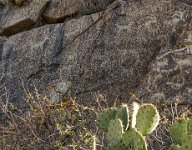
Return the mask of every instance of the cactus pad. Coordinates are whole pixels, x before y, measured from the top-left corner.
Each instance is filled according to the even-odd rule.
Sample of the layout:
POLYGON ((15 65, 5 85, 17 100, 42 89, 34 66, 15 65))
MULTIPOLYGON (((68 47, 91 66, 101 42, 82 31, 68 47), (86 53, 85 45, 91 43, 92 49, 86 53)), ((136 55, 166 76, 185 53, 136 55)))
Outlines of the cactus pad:
POLYGON ((109 144, 111 145, 120 143, 120 142, 122 139, 123 132, 123 128, 122 121, 119 119, 114 119, 116 120, 111 120, 109 124, 107 133, 106 137, 109 144))
POLYGON ((128 150, 128 149, 124 144, 120 143, 119 144, 115 144, 108 146, 106 150, 128 150))
POLYGON ((117 119, 118 119, 122 120, 123 126, 124 131, 126 131, 129 125, 129 114, 127 105, 122 105, 121 107, 117 109, 116 118, 117 119))
POLYGON ((128 147, 130 147, 134 149, 135 150, 147 150, 147 146, 146 141, 142 135, 141 136, 141 132, 140 134, 136 129, 132 128, 132 129, 126 131, 123 135, 122 140, 123 144, 124 144, 128 147))
POLYGON ((155 129, 159 123, 160 117, 158 112, 156 108, 151 104, 145 104, 141 106, 140 107, 136 116, 136 128, 137 128, 139 132, 141 132, 142 135, 145 136, 155 130, 155 129))
POLYGON ((180 150, 181 149, 179 145, 172 145, 170 149, 168 150, 180 150))
POLYGON ((183 119, 181 120, 176 120, 171 127, 170 132, 170 134, 172 138, 175 143, 181 145, 182 143, 182 141, 185 136, 186 134, 187 136, 188 130, 188 121, 183 119))
POLYGON ((192 134, 192 119, 191 117, 188 121, 188 130, 189 134, 192 134))
POLYGON ((182 141, 181 150, 192 150, 192 134, 189 134, 185 136, 182 141))
POLYGON ((100 113, 97 118, 97 124, 99 128, 107 132, 107 129, 109 124, 112 119, 115 119, 117 109, 116 111, 116 108, 110 108, 108 109, 107 109, 100 113))
POLYGON ((138 112, 140 106, 137 102, 133 102, 132 105, 132 110, 131 123, 131 127, 134 128, 135 128, 136 124, 136 116, 138 112))
POLYGON ((128 146, 132 143, 134 139, 134 135, 135 131, 134 130, 136 129, 132 129, 128 130, 123 134, 122 141, 126 146, 128 146))

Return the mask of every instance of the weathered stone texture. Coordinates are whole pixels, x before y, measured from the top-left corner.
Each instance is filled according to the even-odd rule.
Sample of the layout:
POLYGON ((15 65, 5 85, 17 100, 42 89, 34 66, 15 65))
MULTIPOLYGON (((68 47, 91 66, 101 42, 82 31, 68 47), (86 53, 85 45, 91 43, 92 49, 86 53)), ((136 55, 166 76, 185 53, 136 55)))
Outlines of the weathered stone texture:
POLYGON ((49 23, 54 23, 63 22, 67 19, 71 19, 72 18, 90 14, 98 12, 107 8, 108 5, 115 1, 116 0, 53 0, 55 1, 51 1, 51 2, 44 13, 42 15, 46 22, 49 23))
POLYGON ((8 4, 3 6, 0 10, 2 9, 1 15, 0 18, 0 35, 4 35, 8 36, 19 33, 20 32, 28 30, 35 26, 36 22, 37 24, 38 19, 40 19, 42 11, 45 9, 47 4, 48 4, 49 0, 40 0, 42 1, 37 0, 33 0, 32 2, 27 5, 23 7, 18 7, 14 5, 10 4, 9 6, 8 4))
MULTIPOLYGON (((181 61, 173 61, 173 64, 180 63, 181 70, 185 70, 185 66, 190 72, 191 60, 190 48, 187 52, 183 49, 167 53, 167 50, 175 49, 184 42, 181 37, 185 35, 190 38, 191 10, 191 6, 179 1, 172 0, 168 1, 150 0, 146 0, 144 4, 134 1, 130 1, 126 8, 127 16, 119 16, 119 8, 116 2, 110 6, 106 11, 91 15, 83 16, 78 19, 74 19, 61 24, 48 25, 15 35, 8 38, 4 45, 1 64, 3 70, 0 74, 1 79, 0 83, 6 85, 10 92, 10 98, 14 101, 19 101, 23 98, 24 92, 24 88, 29 89, 35 85, 39 89, 43 91, 48 84, 53 80, 57 79, 71 82, 73 87, 73 93, 86 103, 95 101, 94 93, 105 93, 112 104, 114 100, 126 102, 128 97, 129 92, 138 90, 142 85, 146 88, 151 84, 145 85, 142 79, 149 80, 146 76, 148 72, 152 74, 151 83, 161 81, 162 87, 160 85, 158 91, 154 90, 152 96, 164 91, 166 96, 171 98, 172 88, 180 88, 184 85, 179 84, 181 79, 177 79, 174 75, 176 65, 171 66, 169 74, 170 78, 166 80, 166 74, 162 74, 161 70, 166 70, 166 64, 159 69, 155 70, 156 67, 172 58, 180 60, 180 56, 190 64, 186 65, 181 61), (169 87, 162 84, 163 82, 169 83, 170 89, 165 89, 169 87), (157 56, 166 56, 166 58, 161 57, 155 62, 157 56), (164 77, 156 79, 159 75, 164 77), (172 83, 176 80, 176 84, 172 83), (165 92, 170 90, 170 93, 165 92)), ((185 88, 192 89, 191 78, 187 77, 183 77, 186 81, 185 88)), ((157 89, 154 84, 152 88, 157 89)), ((181 76, 186 75, 181 72, 181 76)), ((142 94, 143 88, 140 90, 142 94)), ((190 45, 190 39, 189 44, 184 46, 190 45)))
POLYGON ((0 37, 0 61, 2 58, 3 46, 6 40, 6 38, 4 37, 0 37))
POLYGON ((179 0, 189 5, 192 5, 192 0, 179 0))
POLYGON ((162 55, 158 56, 154 63, 153 63, 149 72, 147 76, 143 80, 143 82, 138 90, 138 95, 142 98, 148 100, 158 100, 162 102, 167 102, 174 101, 178 99, 184 102, 191 102, 192 94, 192 46, 188 46, 190 47, 180 48, 182 49, 171 50, 162 55))
POLYGON ((55 71, 59 67, 59 63, 57 59, 54 59, 54 56, 60 48, 61 50, 60 43, 62 41, 61 36, 63 25, 59 24, 55 25, 46 26, 27 32, 22 33, 17 35, 11 36, 4 45, 3 54, 1 63, 3 64, 3 72, 0 73, 1 79, 1 84, 5 84, 9 90, 11 94, 11 99, 21 98, 24 93, 24 88, 26 84, 28 88, 32 87, 37 86, 38 88, 45 87, 46 84, 58 77, 55 71), (39 79, 43 80, 36 85, 34 80, 39 78, 39 79))
POLYGON ((77 16, 77 7, 78 3, 77 0, 53 0, 55 1, 51 1, 46 10, 43 14, 44 15, 42 15, 46 22, 51 23, 63 22, 66 18, 71 18, 75 16, 76 14, 77 16))

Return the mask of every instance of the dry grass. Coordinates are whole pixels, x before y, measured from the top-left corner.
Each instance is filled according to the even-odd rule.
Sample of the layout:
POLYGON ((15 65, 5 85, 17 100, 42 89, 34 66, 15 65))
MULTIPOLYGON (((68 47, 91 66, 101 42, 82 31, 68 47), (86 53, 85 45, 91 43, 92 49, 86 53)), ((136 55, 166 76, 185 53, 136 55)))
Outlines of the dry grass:
POLYGON ((92 149, 93 145, 95 141, 96 127, 95 123, 96 113, 94 109, 82 106, 76 103, 74 98, 68 97, 68 99, 58 104, 52 104, 49 99, 40 95, 36 92, 35 97, 29 94, 27 100, 28 106, 29 106, 27 110, 23 110, 15 108, 10 102, 0 102, 0 107, 3 112, 4 119, 0 124, 0 149, 3 150, 41 150, 72 150, 81 149, 83 150, 92 149))

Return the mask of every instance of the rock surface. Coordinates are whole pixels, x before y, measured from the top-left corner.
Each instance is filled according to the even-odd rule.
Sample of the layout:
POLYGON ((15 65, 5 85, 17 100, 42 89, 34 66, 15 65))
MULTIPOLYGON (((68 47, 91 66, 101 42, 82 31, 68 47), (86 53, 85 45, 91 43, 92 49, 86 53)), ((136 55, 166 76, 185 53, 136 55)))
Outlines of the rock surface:
POLYGON ((76 15, 77 15, 77 8, 78 4, 77 0, 54 0, 52 1, 51 1, 47 8, 43 14, 44 15, 42 15, 46 22, 51 23, 63 22, 65 19, 70 17, 71 18, 76 15))
POLYGON ((6 40, 6 38, 4 37, 0 37, 0 61, 2 58, 3 46, 6 40))
POLYGON ((90 14, 98 12, 105 9, 110 4, 116 0, 113 0, 75 0, 53 0, 55 1, 51 1, 49 5, 46 9, 44 13, 42 15, 44 19, 47 23, 59 23, 63 22, 68 19, 68 20, 72 18, 90 14))
MULTIPOLYGON (((106 95, 111 104, 116 100, 126 102, 128 98, 129 93, 133 91, 138 91, 145 94, 150 93, 146 98, 153 97, 157 94, 164 92, 166 99, 174 99, 176 95, 184 96, 190 93, 192 85, 190 76, 191 70, 191 50, 190 46, 191 34, 191 6, 178 0, 161 1, 157 0, 146 0, 144 4, 134 1, 130 1, 126 7, 126 16, 119 16, 119 10, 118 3, 116 2, 109 6, 106 11, 101 12, 94 14, 85 16, 58 24, 46 25, 24 32, 11 36, 7 39, 3 46, 2 59, 0 62, 1 69, 0 76, 0 84, 5 84, 9 92, 9 96, 12 101, 19 103, 24 99, 26 91, 36 88, 43 91, 49 83, 56 79, 72 82, 73 93, 86 104, 95 102, 95 94, 101 93, 106 95), (181 45, 186 48, 177 49, 181 45), (157 87, 159 80, 161 84, 157 87), (169 52, 166 50, 174 50, 169 52)), ((44 0, 41 5, 38 5, 39 11, 34 10, 37 14, 35 20, 48 1, 44 0)), ((30 15, 18 14, 19 17, 29 18, 30 15)), ((17 18, 11 20, 13 26, 17 18)), ((23 12, 19 8, 18 12, 23 12)), ((7 27, 12 26, 7 23, 7 27)), ((18 10, 15 8, 12 12, 18 10)), ((30 13, 32 17, 35 15, 30 13)), ((10 17, 4 19, 6 20, 10 17)))
POLYGON ((138 94, 140 99, 151 100, 158 100, 162 102, 168 102, 172 101, 172 102, 178 99, 183 102, 186 102, 191 103, 192 93, 192 45, 187 47, 179 49, 169 51, 164 54, 158 56, 155 61, 152 65, 150 70, 148 74, 144 79, 142 83, 140 88, 138 88, 138 94))
POLYGON ((10 36, 11 35, 16 34, 20 32, 28 30, 34 27, 40 18, 42 13, 46 7, 47 3, 48 5, 49 0, 34 0, 25 6, 19 7, 12 4, 1 6, 0 11, 1 9, 0 24, 0 35, 10 36))

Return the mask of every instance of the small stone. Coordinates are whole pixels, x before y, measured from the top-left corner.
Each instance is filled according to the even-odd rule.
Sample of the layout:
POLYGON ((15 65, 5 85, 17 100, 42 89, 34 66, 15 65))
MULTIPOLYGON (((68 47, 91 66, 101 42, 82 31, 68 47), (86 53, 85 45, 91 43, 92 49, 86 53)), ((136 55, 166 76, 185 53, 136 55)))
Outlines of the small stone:
POLYGON ((55 103, 59 103, 60 99, 59 95, 52 89, 49 95, 50 100, 55 103))

